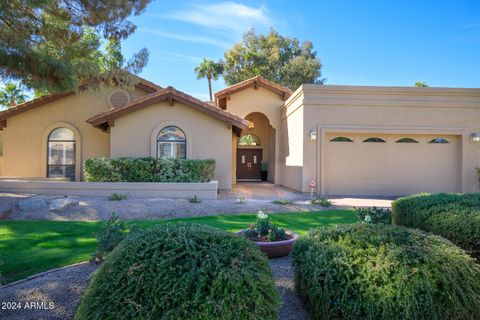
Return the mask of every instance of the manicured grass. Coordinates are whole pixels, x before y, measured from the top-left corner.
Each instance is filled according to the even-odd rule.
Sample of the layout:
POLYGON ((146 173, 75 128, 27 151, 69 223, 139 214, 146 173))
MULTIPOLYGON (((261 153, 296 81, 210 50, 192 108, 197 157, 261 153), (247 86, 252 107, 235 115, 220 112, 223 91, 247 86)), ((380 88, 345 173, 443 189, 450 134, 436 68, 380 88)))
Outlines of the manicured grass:
MULTIPOLYGON (((102 222, 47 221, 1 221, 0 226, 0 273, 5 277, 6 283, 21 279, 33 274, 79 262, 88 260, 96 249, 97 241, 94 234, 102 227, 102 222)), ((330 210, 315 212, 300 212, 276 214, 271 215, 273 222, 281 227, 303 234, 311 228, 326 225, 346 223, 353 223, 357 221, 355 213, 349 210, 330 210)), ((239 231, 255 221, 255 214, 243 214, 241 215, 228 215, 173 219, 130 221, 141 228, 145 228, 156 224, 179 221, 210 225, 231 232, 239 231)))

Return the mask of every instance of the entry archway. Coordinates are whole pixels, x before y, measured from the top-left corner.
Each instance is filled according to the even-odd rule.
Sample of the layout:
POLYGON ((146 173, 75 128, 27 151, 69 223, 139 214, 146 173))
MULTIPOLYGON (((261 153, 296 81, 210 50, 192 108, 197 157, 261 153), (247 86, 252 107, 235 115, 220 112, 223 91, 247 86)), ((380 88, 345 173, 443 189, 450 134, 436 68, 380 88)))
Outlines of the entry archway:
POLYGON ((271 124, 267 116, 259 112, 254 112, 247 115, 245 119, 249 121, 249 126, 242 131, 237 143, 236 154, 236 175, 237 181, 258 181, 267 180, 275 183, 275 130, 271 124))

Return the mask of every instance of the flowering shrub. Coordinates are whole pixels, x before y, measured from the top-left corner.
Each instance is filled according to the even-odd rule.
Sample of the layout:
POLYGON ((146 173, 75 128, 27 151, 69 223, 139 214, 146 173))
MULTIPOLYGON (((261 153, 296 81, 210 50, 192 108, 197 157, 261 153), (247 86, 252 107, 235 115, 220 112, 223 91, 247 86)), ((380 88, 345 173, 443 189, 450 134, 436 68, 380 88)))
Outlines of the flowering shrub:
POLYGON ((255 241, 281 241, 287 239, 287 235, 284 229, 276 227, 271 221, 270 217, 260 210, 257 215, 256 224, 251 224, 249 228, 245 231, 244 235, 249 239, 255 241))
POLYGON ((391 210, 387 209, 380 208, 374 207, 368 208, 355 208, 355 211, 359 220, 363 223, 376 224, 376 223, 391 224, 392 219, 391 218, 391 210))

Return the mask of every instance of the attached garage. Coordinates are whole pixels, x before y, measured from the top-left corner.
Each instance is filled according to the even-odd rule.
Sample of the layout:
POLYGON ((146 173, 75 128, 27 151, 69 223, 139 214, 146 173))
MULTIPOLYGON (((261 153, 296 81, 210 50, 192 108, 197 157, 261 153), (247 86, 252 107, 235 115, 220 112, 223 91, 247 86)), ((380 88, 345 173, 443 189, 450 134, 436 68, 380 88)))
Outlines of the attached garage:
POLYGON ((425 192, 461 192, 461 136, 453 135, 432 135, 361 133, 336 133, 326 133, 325 146, 325 194, 330 195, 374 195, 397 196, 425 192))

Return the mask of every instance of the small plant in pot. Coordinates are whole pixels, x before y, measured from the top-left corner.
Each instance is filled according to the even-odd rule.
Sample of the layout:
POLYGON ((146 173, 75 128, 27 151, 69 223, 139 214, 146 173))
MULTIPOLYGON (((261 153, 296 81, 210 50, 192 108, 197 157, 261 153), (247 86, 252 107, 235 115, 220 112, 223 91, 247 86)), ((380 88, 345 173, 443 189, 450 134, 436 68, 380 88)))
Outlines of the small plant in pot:
POLYGON ((298 237, 298 235, 294 233, 278 227, 273 224, 269 216, 261 211, 258 211, 257 218, 255 223, 250 225, 248 229, 240 231, 239 233, 259 246, 260 250, 266 254, 270 258, 275 258, 285 256, 289 254, 295 241, 298 237))
POLYGON ((261 180, 263 181, 267 181, 268 173, 268 163, 264 161, 262 161, 261 164, 261 180))

